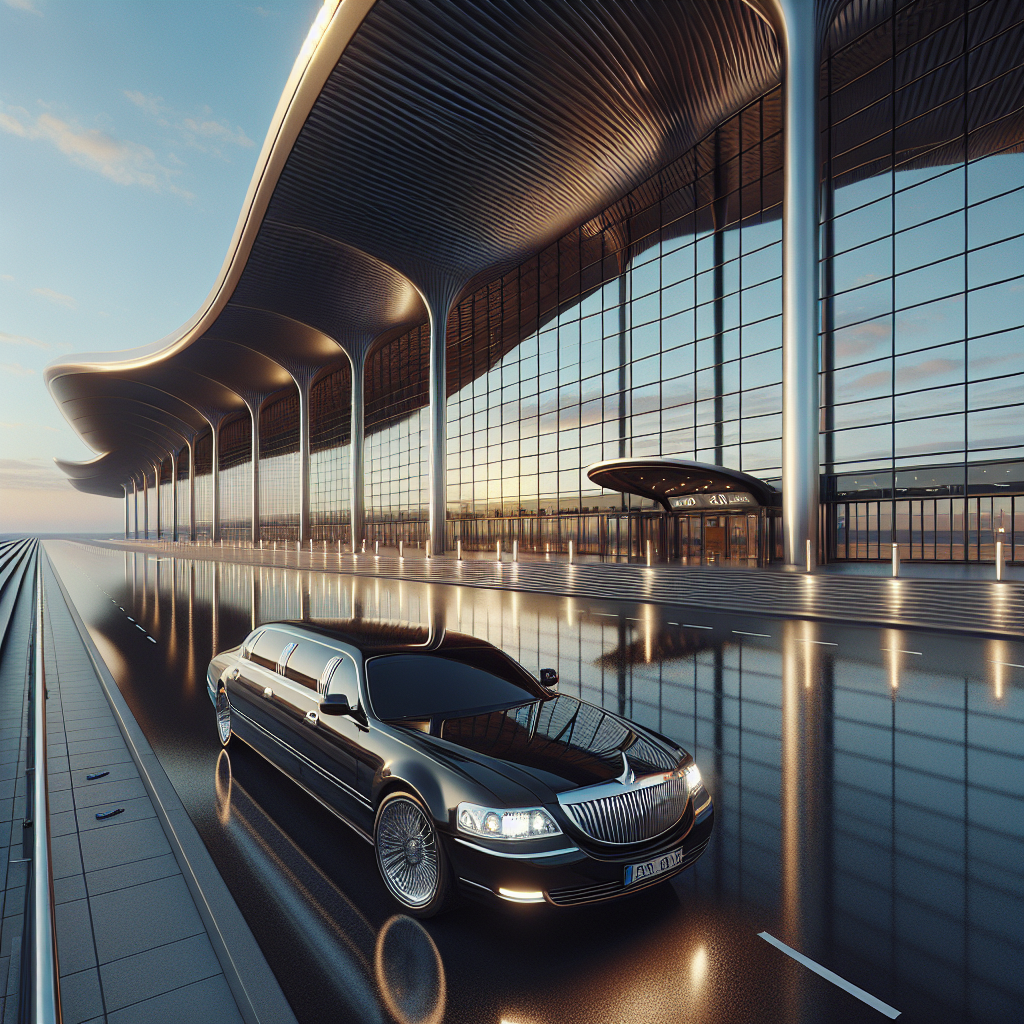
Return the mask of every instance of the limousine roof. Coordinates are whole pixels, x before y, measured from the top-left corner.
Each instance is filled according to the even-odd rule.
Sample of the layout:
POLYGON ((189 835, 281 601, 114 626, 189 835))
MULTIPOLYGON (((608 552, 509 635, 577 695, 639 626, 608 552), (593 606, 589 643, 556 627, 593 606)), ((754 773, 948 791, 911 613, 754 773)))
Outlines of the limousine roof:
POLYGON ((293 620, 265 623, 262 628, 277 626, 295 628, 356 647, 365 653, 438 652, 445 650, 476 648, 493 648, 492 644, 473 636, 444 629, 432 630, 422 625, 394 622, 372 622, 360 620, 319 620, 293 620))

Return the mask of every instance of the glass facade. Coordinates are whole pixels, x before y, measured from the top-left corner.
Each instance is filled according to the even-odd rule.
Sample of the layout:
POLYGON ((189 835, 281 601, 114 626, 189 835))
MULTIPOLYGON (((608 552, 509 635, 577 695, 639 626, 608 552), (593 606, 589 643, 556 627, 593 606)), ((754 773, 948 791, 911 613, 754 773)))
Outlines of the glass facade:
MULTIPOLYGON (((905 559, 991 561, 1000 529, 1009 557, 1024 557, 1024 7, 1013 0, 878 3, 875 24, 854 39, 840 17, 825 44, 820 75, 821 156, 820 375, 823 559, 888 559, 896 542, 905 559)), ((480 549, 517 540, 524 550, 578 552, 606 557, 643 557, 649 542, 658 560, 707 561, 716 550, 747 562, 778 557, 778 517, 773 509, 763 527, 732 516, 667 516, 648 501, 594 487, 586 468, 611 457, 670 457, 724 466, 781 486, 782 386, 782 93, 776 88, 746 107, 616 203, 512 270, 465 295, 450 314, 447 331, 447 501, 449 542, 480 549)), ((426 324, 375 345, 366 359, 364 473, 367 539, 419 544, 427 534, 429 328, 426 324)), ((310 393, 310 515, 314 540, 349 540, 350 370, 346 367, 315 380, 310 393)), ((296 540, 298 528, 298 400, 295 391, 275 398, 261 413, 260 527, 265 540, 296 540)), ((247 457, 239 433, 238 454, 221 456, 224 537, 244 531, 247 457)), ((208 454, 197 448, 197 518, 201 535, 209 530, 208 454)))

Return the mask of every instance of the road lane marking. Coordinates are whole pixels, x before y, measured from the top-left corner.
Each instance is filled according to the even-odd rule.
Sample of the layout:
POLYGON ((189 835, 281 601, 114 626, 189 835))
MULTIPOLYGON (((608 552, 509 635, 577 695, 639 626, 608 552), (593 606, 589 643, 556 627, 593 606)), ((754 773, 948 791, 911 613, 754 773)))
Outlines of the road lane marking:
POLYGON ((151 636, 147 635, 147 640, 148 640, 154 644, 158 642, 151 636))
POLYGON ((838 643, 830 642, 819 641, 811 639, 801 638, 797 638, 800 642, 804 642, 827 646, 838 646, 838 643))
POLYGON ((771 635, 745 631, 736 630, 732 630, 732 633, 740 635, 757 637, 766 638, 771 638, 771 635))
POLYGON ((990 661, 991 664, 996 664, 1008 667, 1012 667, 1022 669, 1024 669, 1024 665, 999 661, 990 661))
POLYGON ((766 932, 762 932, 758 935, 781 951, 817 974, 847 992, 891 1019, 898 1017, 901 1012, 819 964, 795 950, 766 932))
POLYGON ((913 655, 918 656, 923 656, 922 652, 907 650, 891 648, 883 648, 880 650, 893 653, 901 653, 913 655))
POLYGON ((684 623, 681 625, 685 628, 694 628, 710 630, 715 627, 705 625, 684 623))
POLYGON ((144 633, 146 632, 144 628, 140 625, 136 623, 135 627, 144 633))

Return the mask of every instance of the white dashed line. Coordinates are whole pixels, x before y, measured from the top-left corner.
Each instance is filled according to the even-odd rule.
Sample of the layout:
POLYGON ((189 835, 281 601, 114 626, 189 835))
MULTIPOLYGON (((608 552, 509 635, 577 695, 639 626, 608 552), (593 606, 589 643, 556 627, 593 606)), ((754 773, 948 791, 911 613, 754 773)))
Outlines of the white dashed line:
POLYGON ((771 638, 771 635, 737 630, 732 630, 732 633, 739 635, 751 636, 755 637, 766 638, 771 638))
POLYGON ((1024 669, 1024 665, 1014 663, 1010 663, 998 661, 990 661, 991 664, 996 664, 1001 665, 1007 667, 1011 667, 1020 669, 1024 669))
POLYGON ((847 981, 838 975, 798 952, 765 931, 758 935, 781 951, 817 974, 847 992, 891 1019, 898 1017, 900 1012, 864 990, 847 981))
POLYGON ((797 638, 799 642, 803 642, 826 646, 838 646, 838 644, 833 642, 829 642, 819 641, 811 639, 801 638, 797 638))
POLYGON ((147 635, 147 640, 148 640, 152 643, 157 643, 157 641, 151 636, 147 635))
POLYGON ((683 623, 682 626, 686 628, 693 628, 709 630, 714 628, 711 626, 696 624, 691 624, 683 623))
POLYGON ((880 650, 892 653, 901 653, 918 656, 923 656, 922 652, 908 650, 889 648, 882 648, 880 650))
POLYGON ((134 627, 145 633, 145 628, 140 625, 136 623, 134 627))

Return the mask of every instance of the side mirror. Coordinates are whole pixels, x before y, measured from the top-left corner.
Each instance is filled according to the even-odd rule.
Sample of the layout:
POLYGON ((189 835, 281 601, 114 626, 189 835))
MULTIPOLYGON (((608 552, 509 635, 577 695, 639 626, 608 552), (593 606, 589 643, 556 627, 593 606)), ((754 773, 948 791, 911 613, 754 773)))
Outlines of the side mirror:
POLYGON ((354 710, 349 704, 346 697, 341 694, 329 694, 321 699, 319 707, 321 714, 328 715, 348 715, 353 713, 354 710))
POLYGON ((558 671, 552 668, 543 668, 540 672, 540 682, 547 688, 552 690, 557 689, 559 680, 558 671))

